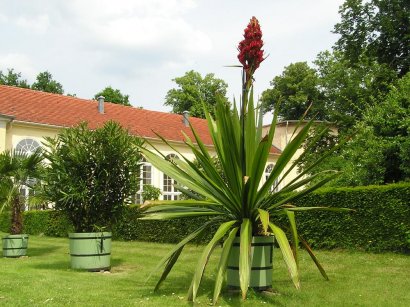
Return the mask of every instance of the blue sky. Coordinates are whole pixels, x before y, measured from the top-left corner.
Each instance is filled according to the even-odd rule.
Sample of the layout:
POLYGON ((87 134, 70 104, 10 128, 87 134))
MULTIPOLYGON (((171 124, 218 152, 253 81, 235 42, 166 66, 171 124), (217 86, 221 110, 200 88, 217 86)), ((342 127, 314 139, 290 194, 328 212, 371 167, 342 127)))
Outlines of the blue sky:
POLYGON ((183 75, 186 71, 195 70, 203 74, 212 73, 229 83, 229 97, 240 95, 240 70, 223 66, 238 64, 236 47, 250 18, 254 15, 259 19, 263 33, 265 53, 269 55, 256 74, 255 91, 257 95, 270 86, 269 82, 289 64, 298 61, 312 61, 319 52, 331 48, 338 37, 330 32, 339 20, 338 9, 343 0, 255 0, 251 1, 233 0, 152 0, 148 1, 128 0, 109 1, 105 0, 46 0, 24 1, 0 0, 0 33, 2 40, 0 51, 0 71, 15 67, 31 84, 39 72, 49 70, 56 80, 62 83, 65 93, 73 93, 82 98, 89 98, 109 84, 129 95, 131 104, 153 110, 170 111, 169 107, 163 106, 165 96, 168 90, 174 87, 173 78, 183 75))

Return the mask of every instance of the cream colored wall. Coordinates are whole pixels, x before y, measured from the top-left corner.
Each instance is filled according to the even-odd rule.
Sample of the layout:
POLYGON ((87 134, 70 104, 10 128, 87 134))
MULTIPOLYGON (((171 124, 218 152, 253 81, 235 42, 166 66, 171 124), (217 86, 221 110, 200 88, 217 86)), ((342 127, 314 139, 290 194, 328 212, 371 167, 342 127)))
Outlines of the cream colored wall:
POLYGON ((45 141, 44 137, 55 137, 62 128, 54 127, 50 127, 39 125, 12 122, 8 124, 6 140, 6 148, 12 150, 10 149, 14 149, 19 142, 24 139, 29 138, 36 140, 40 145, 45 141))
POLYGON ((7 121, 4 120, 0 120, 0 151, 3 151, 7 149, 6 140, 7 142, 7 121))

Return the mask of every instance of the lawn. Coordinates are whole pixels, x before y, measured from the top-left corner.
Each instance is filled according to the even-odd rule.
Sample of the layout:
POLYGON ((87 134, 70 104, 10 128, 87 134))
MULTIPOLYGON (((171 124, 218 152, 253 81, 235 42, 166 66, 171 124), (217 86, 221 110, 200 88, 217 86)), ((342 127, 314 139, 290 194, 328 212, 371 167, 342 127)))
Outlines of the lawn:
MULTIPOLYGON (((198 246, 187 246, 174 270, 169 276, 158 293, 152 292, 158 273, 145 284, 146 278, 162 256, 168 251, 171 245, 140 242, 113 242, 112 265, 111 273, 91 273, 71 270, 69 266, 68 239, 34 236, 30 236, 28 257, 17 259, 0 258, 0 305, 15 306, 61 305, 80 306, 191 306, 185 299, 195 265, 201 250, 198 246)), ((283 306, 410 306, 410 259, 409 255, 389 254, 376 254, 346 251, 317 251, 317 255, 327 270, 330 281, 323 280, 306 253, 302 251, 300 260, 302 288, 300 291, 294 289, 289 279, 280 254, 276 249, 273 279, 275 294, 262 294, 250 293, 247 302, 240 301, 238 293, 223 293, 217 306, 264 306, 268 304, 283 306)), ((213 288, 213 277, 220 248, 210 260, 210 265, 205 275, 195 306, 209 306, 213 288)))

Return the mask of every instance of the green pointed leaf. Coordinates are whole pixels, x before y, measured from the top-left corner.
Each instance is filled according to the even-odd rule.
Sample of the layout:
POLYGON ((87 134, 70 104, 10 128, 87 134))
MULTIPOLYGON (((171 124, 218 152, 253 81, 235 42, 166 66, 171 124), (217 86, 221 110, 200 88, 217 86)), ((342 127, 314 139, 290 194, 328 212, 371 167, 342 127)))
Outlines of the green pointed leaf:
POLYGON ((168 205, 177 206, 217 206, 221 204, 219 204, 214 202, 201 200, 149 200, 144 202, 144 204, 139 208, 143 209, 158 206, 168 205))
MULTIPOLYGON (((309 186, 301 191, 294 193, 278 202, 274 203, 274 204, 269 206, 268 209, 272 209, 274 208, 293 201, 302 197, 307 194, 312 192, 316 190, 339 175, 338 171, 332 175, 311 186, 309 186)), ((266 203, 270 203, 270 198, 267 198, 266 203)))
POLYGON ((215 305, 217 301, 220 294, 224 277, 227 266, 229 255, 237 232, 239 228, 237 227, 236 227, 232 229, 224 243, 224 245, 221 254, 218 266, 217 273, 215 280, 214 292, 213 297, 213 304, 215 305))
POLYGON ((161 284, 166 278, 177 260, 184 246, 189 242, 195 238, 205 230, 211 223, 209 222, 203 225, 180 241, 175 247, 163 257, 147 278, 147 282, 153 274, 157 271, 167 262, 168 262, 155 288, 157 290, 161 284))
POLYGON ((270 222, 269 217, 269 212, 262 209, 258 209, 259 214, 259 218, 262 224, 265 236, 268 232, 269 222, 270 222))
POLYGON ((222 224, 220 226, 211 240, 205 248, 202 253, 197 265, 195 272, 188 294, 188 301, 194 301, 197 295, 197 292, 207 263, 211 253, 215 246, 224 236, 229 230, 237 221, 230 221, 222 224))
POLYGON ((297 229, 296 225, 295 214, 293 211, 286 210, 286 213, 288 217, 289 222, 291 227, 291 231, 293 240, 293 249, 294 257, 298 268, 299 270, 299 263, 298 254, 299 242, 297 229))
POLYGON ((167 212, 151 213, 141 218, 138 219, 143 220, 164 220, 188 217, 210 216, 215 215, 223 215, 223 213, 219 212, 210 212, 212 211, 205 212, 207 211, 201 212, 202 211, 196 212, 189 211, 185 212, 167 212))
MULTIPOLYGON (((277 161, 271 173, 266 181, 261 188, 258 193, 258 201, 263 199, 269 192, 271 187, 274 182, 285 168, 292 159, 294 155, 301 145, 305 140, 308 134, 308 132, 312 124, 312 120, 309 123, 305 125, 293 139, 290 143, 288 143, 284 150, 277 161)), ((283 176, 281 180, 283 180, 283 176)))
POLYGON ((251 252, 252 230, 252 226, 250 220, 245 217, 241 225, 240 234, 240 244, 239 267, 239 272, 240 286, 242 294, 242 298, 246 300, 246 296, 249 285, 251 268, 251 252))
POLYGON ((156 292, 159 288, 168 275, 172 269, 174 265, 178 259, 185 245, 183 246, 182 246, 173 253, 170 257, 165 267, 161 276, 156 285, 154 289, 154 292, 156 292))
POLYGON ((345 208, 327 207, 292 207, 294 208, 289 208, 286 210, 291 211, 324 211, 341 212, 349 212, 356 211, 353 209, 345 208))
POLYGON ((274 224, 270 223, 270 227, 279 245, 281 251, 290 276, 292 281, 297 289, 300 289, 300 284, 298 271, 296 262, 289 244, 289 242, 283 230, 278 227, 274 224))
POLYGON ((299 238, 302 244, 305 248, 309 254, 311 258, 312 259, 319 270, 321 274, 325 279, 325 280, 329 280, 329 279, 324 269, 320 263, 319 262, 317 258, 314 254, 313 251, 307 242, 300 236, 299 237, 299 238))

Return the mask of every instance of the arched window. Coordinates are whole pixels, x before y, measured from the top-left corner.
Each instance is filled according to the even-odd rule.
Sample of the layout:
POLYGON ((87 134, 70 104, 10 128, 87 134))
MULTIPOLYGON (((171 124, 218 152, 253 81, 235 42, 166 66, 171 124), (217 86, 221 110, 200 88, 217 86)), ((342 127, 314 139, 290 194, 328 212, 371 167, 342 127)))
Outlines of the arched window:
POLYGON ((139 190, 137 193, 136 198, 136 202, 137 204, 141 204, 145 201, 144 200, 142 196, 143 189, 145 185, 151 185, 152 183, 152 165, 143 158, 142 161, 141 165, 140 176, 139 190))
POLYGON ((36 141, 33 139, 28 138, 21 140, 16 146, 16 151, 20 153, 27 154, 29 155, 34 153, 40 146, 40 144, 36 141))
MULTIPOLYGON (((266 182, 273 170, 275 164, 271 163, 270 164, 269 163, 265 169, 265 182, 266 182)), ((278 185, 278 178, 276 178, 270 189, 271 192, 277 192, 279 190, 278 185)))
MULTIPOLYGON (((177 191, 175 188, 176 181, 167 175, 163 173, 163 200, 176 200, 178 199, 181 192, 177 191)), ((168 160, 172 162, 172 161, 180 158, 177 155, 173 154, 169 154, 166 158, 168 160)))
MULTIPOLYGON (((34 153, 40 146, 40 144, 36 141, 32 139, 28 138, 27 138, 18 142, 15 149, 17 153, 30 155, 34 153)), ((29 186, 33 186, 35 184, 36 180, 32 178, 28 178, 27 184, 21 187, 20 192, 21 198, 22 196, 25 200, 25 210, 29 210, 29 203, 28 199, 34 195, 34 190, 29 187, 29 186)))

